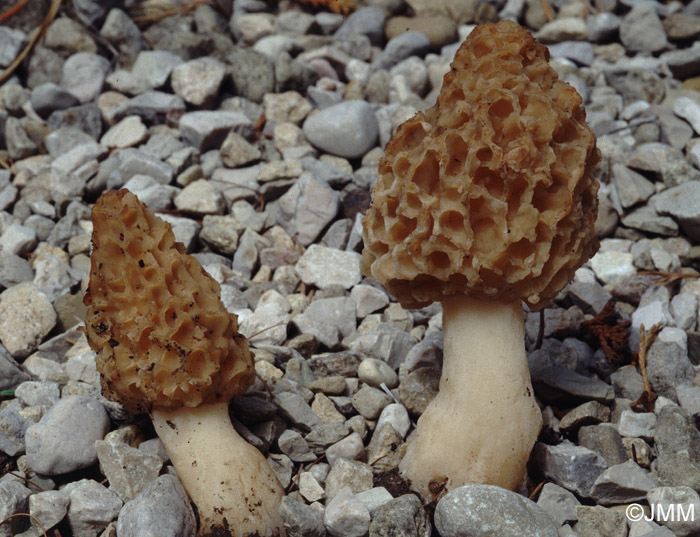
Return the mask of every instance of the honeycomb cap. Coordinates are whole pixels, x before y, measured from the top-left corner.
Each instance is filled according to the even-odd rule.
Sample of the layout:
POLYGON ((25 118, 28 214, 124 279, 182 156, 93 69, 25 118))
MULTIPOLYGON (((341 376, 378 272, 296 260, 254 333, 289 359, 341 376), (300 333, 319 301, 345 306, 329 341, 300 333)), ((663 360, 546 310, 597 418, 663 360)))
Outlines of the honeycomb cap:
POLYGON ((361 263, 364 274, 378 280, 407 308, 421 307, 456 294, 505 301, 525 300, 532 309, 540 309, 570 281, 576 269, 596 251, 598 244, 594 234, 598 184, 592 174, 601 159, 592 130, 587 126, 581 96, 569 85, 560 81, 548 63, 549 51, 517 23, 503 21, 477 26, 456 53, 435 105, 403 123, 397 130, 379 163, 378 180, 372 191, 372 204, 364 219, 364 249, 361 263))
POLYGON ((121 403, 133 413, 149 412, 152 407, 168 409, 225 401, 244 392, 254 379, 252 360, 246 339, 238 333, 237 317, 227 312, 219 298, 220 286, 203 269, 199 261, 186 253, 182 244, 176 243, 170 226, 141 204, 135 195, 124 189, 105 193, 92 209, 93 231, 90 282, 84 301, 89 308, 85 320, 88 343, 97 353, 96 362, 105 396, 121 403))

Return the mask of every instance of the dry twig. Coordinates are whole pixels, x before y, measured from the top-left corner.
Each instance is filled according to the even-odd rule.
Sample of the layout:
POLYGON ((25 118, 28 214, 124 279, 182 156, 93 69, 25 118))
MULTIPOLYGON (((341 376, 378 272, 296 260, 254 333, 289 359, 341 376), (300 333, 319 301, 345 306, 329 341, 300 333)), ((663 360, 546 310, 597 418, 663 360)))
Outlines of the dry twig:
POLYGON ((548 1, 549 0, 541 0, 545 15, 548 21, 548 22, 552 22, 554 20, 554 16, 550 5, 548 1))
POLYGON ((46 531, 44 527, 38 519, 32 515, 28 513, 16 513, 11 515, 0 521, 0 526, 5 523, 14 518, 24 516, 29 518, 35 522, 39 527, 42 532, 44 537, 47 537, 46 531))
POLYGON ((643 406, 647 412, 652 412, 657 395, 653 390, 649 381, 646 368, 647 352, 659 333, 662 325, 658 323, 652 326, 650 330, 646 332, 643 323, 640 328, 640 343, 639 351, 637 355, 637 360, 643 381, 644 391, 636 401, 632 403, 631 407, 639 406, 643 406))
POLYGON ((598 340, 603 350, 608 361, 615 364, 622 364, 627 361, 629 348, 629 335, 630 321, 621 321, 615 309, 615 302, 612 298, 606 304, 602 310, 591 320, 583 323, 584 329, 598 340))
POLYGON ((16 14, 29 3, 29 0, 20 0, 15 4, 9 8, 0 15, 0 24, 4 24, 6 22, 16 14))
POLYGON ((696 273, 670 273, 658 271, 640 271, 639 274, 644 275, 654 276, 658 278, 652 282, 655 284, 669 284, 685 278, 699 278, 700 274, 696 273))

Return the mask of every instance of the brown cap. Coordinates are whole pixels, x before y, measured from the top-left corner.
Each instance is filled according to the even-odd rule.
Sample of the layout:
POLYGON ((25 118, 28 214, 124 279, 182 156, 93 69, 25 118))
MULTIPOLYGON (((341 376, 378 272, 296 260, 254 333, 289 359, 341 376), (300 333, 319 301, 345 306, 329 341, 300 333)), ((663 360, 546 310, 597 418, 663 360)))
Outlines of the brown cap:
POLYGON ((406 307, 420 307, 455 294, 506 301, 525 300, 533 309, 540 309, 564 287, 576 270, 598 247, 593 228, 597 212, 597 183, 592 174, 600 159, 593 133, 587 125, 580 95, 569 85, 560 81, 548 62, 548 49, 536 42, 528 31, 511 21, 477 26, 460 47, 445 78, 436 105, 406 121, 397 130, 379 164, 378 179, 372 193, 373 202, 364 220, 363 273, 379 281, 406 307))
POLYGON ((97 363, 105 396, 120 402, 133 413, 148 411, 152 406, 167 409, 224 401, 244 392, 254 379, 252 360, 246 339, 237 332, 237 317, 227 312, 219 299, 220 285, 209 276, 195 258, 186 254, 182 244, 176 243, 170 226, 141 204, 135 195, 125 190, 105 192, 92 209, 93 228, 90 285, 83 302, 89 307, 85 323, 89 344, 97 353, 97 363))

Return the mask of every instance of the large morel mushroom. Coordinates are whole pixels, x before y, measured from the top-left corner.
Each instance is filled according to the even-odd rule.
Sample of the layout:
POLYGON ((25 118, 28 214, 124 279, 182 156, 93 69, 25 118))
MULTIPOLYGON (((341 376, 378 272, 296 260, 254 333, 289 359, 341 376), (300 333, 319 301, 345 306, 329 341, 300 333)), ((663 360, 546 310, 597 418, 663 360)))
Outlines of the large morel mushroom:
POLYGON ((522 300, 533 310, 541 309, 570 281, 578 267, 596 251, 598 244, 593 231, 597 210, 597 183, 592 174, 600 159, 593 133, 586 124, 582 99, 573 88, 560 80, 548 63, 549 51, 518 24, 506 21, 478 26, 458 49, 435 105, 400 125, 380 162, 372 203, 364 221, 363 273, 381 282, 406 308, 418 308, 440 300, 443 306, 444 358, 439 393, 421 417, 400 468, 417 492, 430 499, 430 481, 446 479, 449 490, 467 483, 486 483, 514 489, 523 481, 527 461, 541 425, 541 414, 533 395, 524 345, 522 300))

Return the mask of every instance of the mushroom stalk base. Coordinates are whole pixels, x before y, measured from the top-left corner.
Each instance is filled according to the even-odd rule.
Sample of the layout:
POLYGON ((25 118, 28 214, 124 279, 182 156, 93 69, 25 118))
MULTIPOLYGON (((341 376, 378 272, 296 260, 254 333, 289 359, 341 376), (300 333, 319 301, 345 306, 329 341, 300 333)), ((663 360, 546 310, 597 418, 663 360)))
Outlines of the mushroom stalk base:
POLYGON ((197 508, 200 524, 198 536, 237 537, 253 536, 270 537, 284 536, 284 531, 278 508, 284 493, 275 474, 262 454, 238 435, 230 421, 227 403, 218 403, 192 408, 185 407, 175 410, 153 409, 152 419, 157 433, 165 447, 185 489, 197 508))
POLYGON ((525 466, 540 429, 542 421, 541 413, 534 399, 524 344, 523 314, 520 302, 507 304, 464 297, 453 297, 443 301, 443 321, 444 355, 439 391, 418 421, 416 434, 407 446, 407 452, 400 465, 401 473, 411 481, 411 486, 427 500, 434 499, 434 494, 446 480, 449 491, 465 484, 490 484, 513 490, 521 484, 525 476, 525 466))

